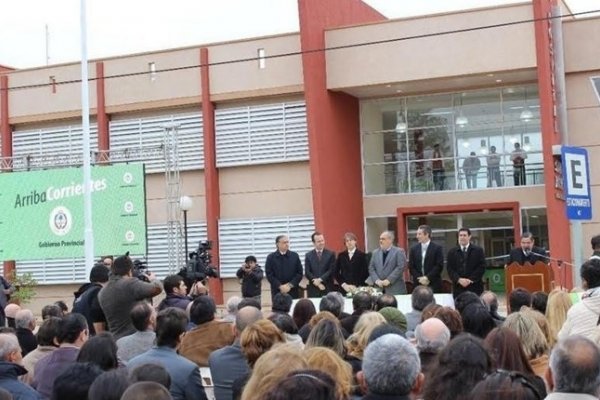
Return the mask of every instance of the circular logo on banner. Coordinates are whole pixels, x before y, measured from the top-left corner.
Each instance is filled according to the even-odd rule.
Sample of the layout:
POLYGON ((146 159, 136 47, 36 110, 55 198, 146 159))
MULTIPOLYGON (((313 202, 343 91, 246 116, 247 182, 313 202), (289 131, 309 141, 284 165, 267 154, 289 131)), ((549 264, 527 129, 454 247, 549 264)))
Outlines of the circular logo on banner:
POLYGON ((72 216, 70 212, 66 207, 62 206, 58 206, 51 211, 49 219, 49 224, 50 228, 55 235, 62 236, 66 235, 71 229, 72 225, 72 216))
POLYGON ((133 175, 131 173, 127 172, 125 174, 124 172, 123 179, 124 183, 129 184, 131 184, 133 180, 133 175))
POLYGON ((127 242, 131 242, 134 241, 135 237, 134 232, 132 231, 127 231, 125 234, 125 238, 127 242))
POLYGON ((124 210, 126 213, 130 213, 133 212, 134 208, 134 206, 132 202, 130 201, 126 201, 124 205, 124 210))

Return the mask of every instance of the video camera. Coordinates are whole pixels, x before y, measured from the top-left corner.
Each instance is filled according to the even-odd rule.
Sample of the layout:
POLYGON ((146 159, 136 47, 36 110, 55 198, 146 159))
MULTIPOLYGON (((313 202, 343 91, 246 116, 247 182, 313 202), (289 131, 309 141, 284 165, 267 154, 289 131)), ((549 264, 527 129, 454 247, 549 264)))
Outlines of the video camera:
POLYGON ((144 261, 139 259, 136 259, 133 261, 132 276, 146 282, 150 282, 147 276, 148 272, 148 267, 147 262, 144 261))
POLYGON ((186 280, 186 284, 189 288, 195 283, 199 281, 203 281, 208 277, 218 278, 219 277, 217 269, 213 266, 210 265, 211 261, 211 255, 209 251, 212 249, 212 242, 207 240, 203 241, 200 241, 197 249, 189 254, 189 261, 188 259, 185 266, 177 273, 186 280))

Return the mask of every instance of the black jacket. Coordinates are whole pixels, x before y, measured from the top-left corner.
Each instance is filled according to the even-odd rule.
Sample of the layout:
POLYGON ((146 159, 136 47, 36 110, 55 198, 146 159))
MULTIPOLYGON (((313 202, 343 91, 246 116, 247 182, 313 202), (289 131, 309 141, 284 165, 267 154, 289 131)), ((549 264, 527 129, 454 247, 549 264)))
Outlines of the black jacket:
POLYGON ((294 299, 299 298, 299 292, 298 285, 302 279, 303 273, 302 265, 298 253, 288 250, 285 254, 281 254, 278 250, 268 255, 265 264, 265 268, 266 276, 271 286, 271 294, 273 298, 279 291, 279 285, 290 283, 293 286, 289 293, 294 299))
POLYGON ((86 317, 87 322, 90 335, 95 335, 95 330, 93 324, 95 322, 107 322, 98 300, 98 295, 103 286, 98 283, 89 283, 81 294, 78 297, 76 292, 76 298, 73 305, 72 312, 79 313, 86 317))
MULTIPOLYGON (((335 279, 340 286, 344 283, 358 287, 366 285, 365 281, 369 276, 367 255, 357 248, 354 253, 352 259, 349 259, 348 250, 345 250, 338 254, 336 261, 334 275, 333 273, 335 279)), ((340 288, 341 293, 345 293, 345 291, 340 288)))
POLYGON ((482 248, 473 244, 469 244, 466 257, 464 257, 461 247, 457 246, 449 250, 447 257, 447 270, 453 284, 453 293, 454 297, 465 291, 470 291, 480 295, 483 291, 483 283, 482 279, 485 272, 486 264, 484 252, 482 248), (460 277, 469 279, 474 282, 465 288, 457 283, 460 277))
POLYGON ((441 292, 442 281, 441 276, 443 269, 444 259, 442 246, 432 241, 430 241, 426 251, 424 263, 422 260, 422 255, 421 244, 419 243, 410 248, 409 257, 409 268, 412 280, 415 286, 419 285, 418 278, 425 275, 430 281, 429 285, 433 291, 437 293, 441 292))
POLYGON ((263 276, 264 276, 262 268, 260 265, 256 265, 252 270, 247 270, 242 267, 239 268, 236 274, 241 281, 241 291, 243 297, 253 297, 261 295, 261 289, 263 276))
POLYGON ((509 259, 507 263, 509 265, 515 262, 523 266, 526 262, 533 264, 539 261, 546 263, 548 262, 548 259, 539 255, 545 256, 546 252, 545 249, 539 247, 533 246, 532 249, 528 256, 525 255, 521 247, 513 248, 510 252, 509 259))

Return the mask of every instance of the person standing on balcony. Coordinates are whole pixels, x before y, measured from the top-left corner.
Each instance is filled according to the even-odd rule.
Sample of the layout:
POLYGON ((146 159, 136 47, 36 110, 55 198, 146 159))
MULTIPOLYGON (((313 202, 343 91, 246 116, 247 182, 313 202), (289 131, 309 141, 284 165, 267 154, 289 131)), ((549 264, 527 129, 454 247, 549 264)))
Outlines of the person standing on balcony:
POLYGON ((496 152, 496 146, 490 146, 490 152, 487 157, 488 187, 492 187, 495 180, 497 187, 502 187, 502 183, 500 169, 501 156, 496 152))
POLYGON ((525 160, 527 157, 526 151, 521 148, 520 143, 516 142, 514 145, 514 149, 511 154, 511 161, 513 162, 514 178, 514 186, 522 186, 526 185, 526 181, 525 160))
POLYGON ((469 157, 466 158, 463 162, 462 168, 465 175, 466 179, 467 188, 472 189, 477 188, 477 174, 481 167, 481 163, 475 152, 471 152, 469 157))
POLYGON ((434 190, 444 190, 445 176, 445 172, 444 165, 443 156, 439 143, 435 143, 433 148, 432 161, 432 172, 433 178, 434 190))

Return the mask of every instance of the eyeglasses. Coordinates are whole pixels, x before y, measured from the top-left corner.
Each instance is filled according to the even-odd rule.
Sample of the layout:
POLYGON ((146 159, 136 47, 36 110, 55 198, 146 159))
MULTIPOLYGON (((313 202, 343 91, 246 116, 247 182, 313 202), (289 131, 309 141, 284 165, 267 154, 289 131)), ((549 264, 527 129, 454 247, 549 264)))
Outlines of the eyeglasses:
POLYGON ((539 390, 531 380, 530 377, 524 374, 517 371, 511 371, 500 369, 484 376, 484 380, 485 379, 491 376, 499 375, 507 377, 511 379, 511 382, 517 382, 529 389, 534 393, 535 397, 539 400, 543 400, 543 397, 539 390))

